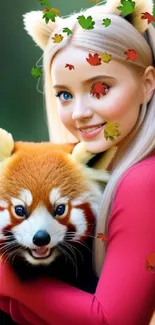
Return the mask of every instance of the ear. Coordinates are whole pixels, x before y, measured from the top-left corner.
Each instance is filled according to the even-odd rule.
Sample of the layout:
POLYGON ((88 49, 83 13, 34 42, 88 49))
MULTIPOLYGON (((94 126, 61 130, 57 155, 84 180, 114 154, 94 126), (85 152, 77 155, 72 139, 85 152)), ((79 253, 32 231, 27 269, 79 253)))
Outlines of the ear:
POLYGON ((27 32, 32 38, 37 45, 43 50, 44 50, 48 42, 49 38, 51 34, 57 26, 60 26, 63 20, 63 19, 57 16, 56 18, 56 22, 49 21, 47 25, 43 16, 43 12, 41 11, 31 11, 31 12, 24 14, 23 17, 24 27, 27 32))
POLYGON ((5 130, 4 129, 0 129, 0 162, 4 161, 5 159, 10 157, 13 151, 14 147, 14 141, 12 135, 5 130))
POLYGON ((144 80, 145 96, 147 103, 151 100, 152 97, 154 92, 155 92, 155 68, 152 66, 150 66, 146 68, 143 76, 144 80))

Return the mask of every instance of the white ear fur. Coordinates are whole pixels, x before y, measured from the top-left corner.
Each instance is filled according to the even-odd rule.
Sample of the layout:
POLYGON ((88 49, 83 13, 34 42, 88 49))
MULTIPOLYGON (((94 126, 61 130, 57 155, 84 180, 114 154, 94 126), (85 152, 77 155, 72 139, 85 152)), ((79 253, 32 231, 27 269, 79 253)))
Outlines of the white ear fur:
POLYGON ((12 152, 14 148, 14 141, 12 135, 5 130, 0 128, 0 162, 3 162, 5 159, 10 157, 12 152))
POLYGON ((23 17, 24 27, 27 32, 32 38, 39 47, 43 50, 44 50, 48 42, 49 38, 51 34, 58 25, 61 25, 62 20, 61 18, 57 16, 55 22, 49 21, 47 25, 43 16, 43 12, 41 11, 32 11, 23 15, 23 17))

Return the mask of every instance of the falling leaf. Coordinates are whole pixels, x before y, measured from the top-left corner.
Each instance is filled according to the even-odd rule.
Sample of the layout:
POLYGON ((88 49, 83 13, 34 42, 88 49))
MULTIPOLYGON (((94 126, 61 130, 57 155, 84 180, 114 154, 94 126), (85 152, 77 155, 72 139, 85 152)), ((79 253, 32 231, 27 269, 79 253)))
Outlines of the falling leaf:
POLYGON ((99 3, 101 1, 99 0, 87 0, 90 2, 94 2, 99 3))
POLYGON ((100 54, 101 60, 106 63, 109 63, 110 62, 112 58, 111 54, 106 53, 108 52, 104 52, 100 54))
POLYGON ((111 25, 111 19, 107 18, 105 18, 104 20, 103 18, 103 23, 102 23, 105 27, 109 27, 107 26, 111 25))
POLYGON ((40 4, 43 6, 48 6, 49 8, 50 5, 48 1, 49 0, 39 0, 40 4))
POLYGON ((106 123, 104 127, 104 135, 106 140, 110 139, 109 140, 113 141, 116 139, 114 138, 120 136, 120 132, 119 132, 118 128, 120 124, 112 121, 110 121, 106 123))
POLYGON ((101 82, 97 82, 92 88, 91 93, 94 97, 95 95, 97 99, 100 99, 100 95, 105 95, 106 93, 105 89, 108 87, 101 82))
POLYGON ((60 34, 55 34, 53 38, 52 36, 53 42, 54 43, 58 43, 62 42, 62 41, 64 37, 60 34))
POLYGON ((98 233, 97 236, 97 238, 101 238, 102 240, 102 242, 108 239, 107 238, 103 233, 98 233))
POLYGON ((152 253, 148 255, 146 259, 146 268, 152 270, 150 271, 155 271, 155 253, 152 253))
POLYGON ((89 58, 86 58, 87 61, 90 65, 95 66, 101 65, 101 58, 100 58, 98 53, 96 53, 93 55, 89 53, 89 58))
POLYGON ((57 15, 55 12, 51 11, 48 11, 44 13, 43 18, 43 20, 44 18, 47 25, 50 20, 52 20, 50 21, 55 22, 55 19, 57 15))
POLYGON ((133 49, 131 50, 129 50, 123 53, 127 55, 126 61, 127 60, 136 61, 137 59, 137 52, 133 49))
POLYGON ((93 21, 91 16, 88 16, 86 19, 84 15, 80 16, 79 16, 77 17, 78 21, 78 22, 83 29, 87 29, 89 30, 94 28, 95 21, 93 21))
POLYGON ((67 28, 63 28, 63 32, 68 34, 66 35, 68 36, 72 34, 72 32, 69 28, 65 27, 67 28))
POLYGON ((121 15, 124 16, 131 14, 134 10, 136 3, 135 5, 135 1, 129 0, 122 0, 119 2, 123 5, 122 6, 118 6, 117 9, 119 9, 121 11, 121 15))
POLYGON ((43 70, 36 66, 32 68, 31 73, 33 77, 38 78, 42 75, 43 71, 43 70))
POLYGON ((69 70, 75 69, 74 65, 70 64, 66 64, 65 68, 67 68, 68 66, 69 70))
POLYGON ((155 17, 152 17, 154 16, 147 12, 143 13, 142 14, 141 19, 148 19, 148 24, 153 23, 151 22, 155 22, 155 17))
POLYGON ((59 10, 56 8, 52 8, 46 7, 43 11, 43 13, 50 12, 55 13, 55 14, 60 16, 60 10, 59 10))

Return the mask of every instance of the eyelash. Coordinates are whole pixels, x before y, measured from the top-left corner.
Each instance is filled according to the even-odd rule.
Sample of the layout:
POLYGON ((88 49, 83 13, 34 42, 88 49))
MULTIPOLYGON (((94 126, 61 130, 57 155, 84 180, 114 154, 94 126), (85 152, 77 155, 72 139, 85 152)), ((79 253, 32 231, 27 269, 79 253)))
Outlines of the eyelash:
MULTIPOLYGON (((71 95, 72 96, 69 92, 65 91, 59 91, 55 96, 59 98, 60 98, 61 94, 62 94, 66 93, 71 95)), ((111 87, 106 84, 104 82, 103 85, 105 85, 108 89, 109 91, 110 88, 111 87)), ((92 85, 91 90, 92 90, 96 83, 92 85)), ((67 100, 64 100, 64 102, 67 102, 67 100)))

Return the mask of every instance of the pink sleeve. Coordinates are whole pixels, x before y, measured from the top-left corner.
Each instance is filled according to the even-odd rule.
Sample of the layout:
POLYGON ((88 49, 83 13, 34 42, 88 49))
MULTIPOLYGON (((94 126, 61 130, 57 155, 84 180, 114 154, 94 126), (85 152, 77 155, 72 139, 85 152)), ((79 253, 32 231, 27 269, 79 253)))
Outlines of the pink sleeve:
POLYGON ((12 298, 0 301, 0 308, 10 313, 15 321, 23 325, 29 324, 33 325, 120 325, 146 325, 148 324, 155 305, 155 274, 146 269, 145 265, 146 257, 151 253, 155 252, 155 169, 154 159, 131 167, 124 175, 118 187, 114 202, 112 211, 108 225, 108 236, 106 256, 103 269, 94 295, 84 292, 60 281, 45 279, 22 285, 13 272, 9 269, 8 265, 0 266, 0 277, 1 281, 0 294, 12 298))

